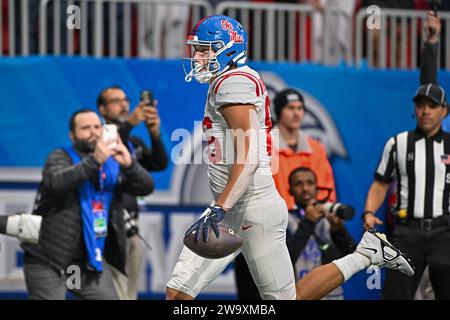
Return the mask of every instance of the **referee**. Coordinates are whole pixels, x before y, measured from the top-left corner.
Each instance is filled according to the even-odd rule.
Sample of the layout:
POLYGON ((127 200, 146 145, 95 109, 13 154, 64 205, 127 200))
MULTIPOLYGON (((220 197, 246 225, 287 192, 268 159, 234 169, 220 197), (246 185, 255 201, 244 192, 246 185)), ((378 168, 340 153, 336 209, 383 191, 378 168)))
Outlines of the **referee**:
POLYGON ((408 257, 414 262, 416 268, 415 277, 407 277, 396 271, 387 270, 382 295, 383 299, 413 299, 424 270, 428 264, 432 284, 437 299, 450 299, 450 232, 449 207, 450 185, 450 135, 442 130, 441 123, 448 113, 444 89, 432 83, 420 86, 414 99, 417 128, 412 131, 401 133, 389 139, 385 146, 381 159, 375 174, 375 179, 368 193, 363 218, 366 229, 382 223, 374 214, 383 203, 391 181, 396 177, 397 191, 397 201, 395 213, 396 221, 390 241, 401 250, 408 253, 408 257))

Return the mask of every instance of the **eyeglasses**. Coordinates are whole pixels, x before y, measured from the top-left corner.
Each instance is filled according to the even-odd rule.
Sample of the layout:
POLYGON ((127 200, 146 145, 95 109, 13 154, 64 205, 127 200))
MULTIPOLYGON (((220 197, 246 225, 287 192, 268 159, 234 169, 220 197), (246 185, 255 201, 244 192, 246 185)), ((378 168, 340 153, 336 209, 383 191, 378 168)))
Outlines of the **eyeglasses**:
POLYGON ((130 103, 130 99, 127 97, 123 98, 114 98, 107 101, 106 100, 106 104, 119 104, 123 102, 123 101, 129 104, 130 103))

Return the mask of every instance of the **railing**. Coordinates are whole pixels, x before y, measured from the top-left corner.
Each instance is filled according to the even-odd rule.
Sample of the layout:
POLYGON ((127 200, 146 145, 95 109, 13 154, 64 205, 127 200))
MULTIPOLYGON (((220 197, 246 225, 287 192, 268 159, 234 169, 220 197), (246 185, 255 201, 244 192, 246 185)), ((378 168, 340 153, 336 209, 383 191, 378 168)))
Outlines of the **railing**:
MULTIPOLYGON (((317 12, 310 5, 235 1, 222 2, 214 9, 207 0, 0 0, 0 55, 16 56, 41 55, 73 55, 102 57, 131 56, 160 58, 178 58, 184 55, 184 40, 195 22, 204 16, 212 14, 226 14, 240 20, 249 33, 249 55, 251 60, 303 62, 315 62, 325 64, 336 64, 342 61, 360 66, 366 61, 369 67, 413 69, 418 67, 421 42, 425 39, 423 27, 426 11, 406 10, 381 10, 381 29, 370 30, 366 27, 367 11, 364 7, 356 15, 353 28, 353 17, 341 10, 331 7, 322 14, 317 12), (67 23, 71 15, 78 12, 69 10, 73 4, 79 9, 79 28, 68 28, 67 23)), ((441 47, 440 64, 450 70, 450 13, 440 12, 443 24, 441 47)))
MULTIPOLYGON (((29 0, 0 0, 0 56, 2 56, 5 50, 10 56, 14 56, 19 48, 21 55, 27 55, 30 53, 29 44, 30 35, 28 33, 30 29, 29 24, 30 24, 29 15, 29 0), (7 8, 7 12, 3 11, 7 8)), ((38 0, 33 1, 37 3, 38 0)))
MULTIPOLYGON (((344 12, 331 7, 325 14, 318 13, 309 5, 273 3, 263 3, 232 1, 220 2, 215 10, 216 14, 226 14, 239 20, 249 33, 249 57, 254 61, 288 61, 295 62, 312 61, 327 64, 333 64, 333 60, 342 60, 351 61, 351 50, 343 51, 339 49, 341 39, 332 38, 331 29, 350 27, 351 17, 344 12), (318 22, 322 29, 319 40, 312 26, 313 22, 318 22), (333 57, 330 53, 332 50, 325 50, 333 47, 338 50, 333 50, 338 54, 333 57), (315 42, 316 39, 321 43, 315 42)), ((350 49, 352 42, 352 36, 344 38, 344 46, 350 49)))
POLYGON ((128 57, 132 55, 147 57, 168 58, 181 56, 184 52, 184 40, 192 24, 203 16, 212 14, 212 6, 205 0, 93 0, 42 0, 40 4, 39 18, 40 22, 39 43, 39 51, 40 55, 51 54, 58 55, 62 53, 61 36, 61 31, 66 30, 66 54, 71 55, 75 54, 74 45, 74 35, 79 32, 79 54, 84 55, 92 54, 97 57, 107 56, 114 57, 118 55, 128 57), (81 28, 75 31, 61 25, 61 8, 63 2, 66 8, 76 2, 80 4, 81 13, 81 28), (48 29, 49 21, 48 16, 49 3, 53 3, 53 35, 49 38, 48 29), (48 38, 53 39, 53 46, 47 46, 48 38), (49 49, 53 48, 53 53, 49 49))
POLYGON ((110 56, 137 56, 163 58, 180 57, 184 52, 184 40, 193 23, 202 17, 213 13, 213 9, 207 0, 0 0, 0 55, 14 56, 18 55, 27 56, 31 54, 52 55, 79 55, 83 56, 92 55, 97 57, 110 56), (80 23, 79 27, 69 28, 67 24, 73 15, 79 14, 73 19, 79 19, 80 23), (7 4, 7 12, 3 12, 3 4, 7 4))
MULTIPOLYGON (((361 66, 365 51, 367 63, 370 67, 412 69, 418 66, 418 57, 422 43, 426 36, 424 27, 427 11, 405 10, 381 10, 381 28, 372 30, 366 27, 366 19, 369 14, 365 9, 361 9, 356 16, 355 33, 356 46, 355 61, 357 66, 361 66)), ((446 57, 439 56, 440 62, 442 58, 448 70, 450 70, 450 13, 440 12, 439 14, 443 23, 443 32, 446 36, 441 42, 441 46, 445 46, 446 57)))

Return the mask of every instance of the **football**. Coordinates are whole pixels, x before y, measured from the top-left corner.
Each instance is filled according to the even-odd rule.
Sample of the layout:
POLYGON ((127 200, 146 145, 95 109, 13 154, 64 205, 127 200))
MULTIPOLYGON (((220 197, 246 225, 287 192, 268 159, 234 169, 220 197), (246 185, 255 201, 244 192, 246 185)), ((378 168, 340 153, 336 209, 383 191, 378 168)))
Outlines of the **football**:
POLYGON ((240 237, 235 234, 233 230, 226 228, 222 226, 219 226, 220 236, 221 237, 217 238, 212 228, 210 228, 209 233, 208 241, 205 243, 202 237, 196 243, 195 238, 195 231, 191 233, 184 238, 184 244, 192 251, 198 255, 205 258, 212 259, 219 259, 227 256, 231 254, 237 250, 242 246, 243 241, 240 237))

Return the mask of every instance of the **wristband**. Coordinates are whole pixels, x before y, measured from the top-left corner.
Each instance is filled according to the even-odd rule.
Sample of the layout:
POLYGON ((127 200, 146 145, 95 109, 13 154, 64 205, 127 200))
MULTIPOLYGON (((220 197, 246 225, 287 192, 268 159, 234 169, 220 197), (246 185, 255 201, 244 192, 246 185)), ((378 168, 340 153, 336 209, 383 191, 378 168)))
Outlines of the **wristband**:
POLYGON ((368 210, 364 211, 361 215, 361 219, 364 220, 364 219, 367 214, 371 214, 375 216, 375 215, 372 211, 368 210))

